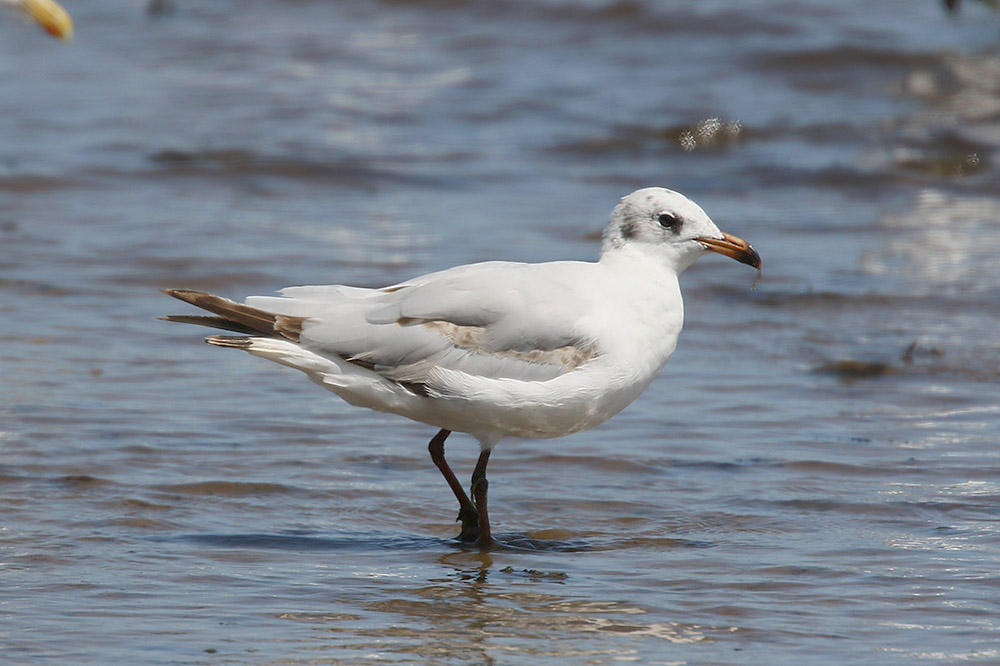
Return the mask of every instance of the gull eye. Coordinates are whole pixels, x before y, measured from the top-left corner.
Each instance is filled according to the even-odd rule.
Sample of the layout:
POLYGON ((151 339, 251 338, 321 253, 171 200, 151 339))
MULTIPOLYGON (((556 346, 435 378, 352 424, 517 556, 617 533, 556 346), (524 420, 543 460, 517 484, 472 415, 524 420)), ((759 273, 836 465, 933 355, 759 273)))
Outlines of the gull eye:
POLYGON ((678 229, 682 223, 681 219, 672 213, 666 212, 662 212, 658 214, 657 219, 661 227, 668 229, 678 229))

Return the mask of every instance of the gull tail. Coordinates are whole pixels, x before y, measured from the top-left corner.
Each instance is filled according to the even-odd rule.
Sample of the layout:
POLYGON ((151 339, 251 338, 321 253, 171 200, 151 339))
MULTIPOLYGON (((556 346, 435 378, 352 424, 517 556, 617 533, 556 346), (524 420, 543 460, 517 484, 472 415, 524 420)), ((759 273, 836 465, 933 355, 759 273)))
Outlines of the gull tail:
MULTIPOLYGON (((245 305, 205 292, 183 289, 164 289, 164 293, 210 312, 216 316, 200 315, 171 315, 160 318, 163 320, 198 325, 241 333, 246 335, 285 339, 294 342, 299 342, 303 324, 306 318, 278 314, 245 305)), ((211 336, 205 339, 211 345, 249 349, 251 337, 225 336, 211 336)))
POLYGON ((224 336, 214 335, 206 337, 206 342, 215 346, 235 348, 249 350, 254 346, 254 338, 243 336, 224 336))

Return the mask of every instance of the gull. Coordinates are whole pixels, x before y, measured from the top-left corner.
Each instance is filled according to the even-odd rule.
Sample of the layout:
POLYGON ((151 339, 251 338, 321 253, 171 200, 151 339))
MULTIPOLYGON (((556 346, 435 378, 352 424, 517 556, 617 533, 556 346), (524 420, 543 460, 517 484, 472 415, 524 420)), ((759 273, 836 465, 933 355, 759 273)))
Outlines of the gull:
POLYGON ((71 39, 73 32, 72 20, 66 10, 53 0, 0 0, 0 7, 10 8, 18 11, 36 22, 47 32, 51 35, 67 41, 71 39))
POLYGON ((399 415, 440 429, 428 445, 430 455, 459 502, 460 541, 488 546, 493 542, 487 506, 487 464, 494 448, 503 437, 556 438, 595 427, 621 411, 646 389, 673 353, 683 322, 683 304, 677 276, 701 256, 712 251, 761 270, 761 258, 749 243, 721 231, 698 205, 675 190, 645 187, 619 200, 604 233, 599 260, 526 263, 491 261, 454 267, 381 288, 362 288, 342 285, 300 286, 282 289, 279 296, 251 296, 242 304, 204 292, 185 289, 163 290, 169 295, 208 311, 212 315, 171 315, 165 320, 218 328, 241 335, 213 335, 205 339, 211 345, 240 349, 301 371, 313 381, 353 405, 399 415), (444 441, 454 431, 471 434, 481 444, 468 495, 444 458, 444 441))

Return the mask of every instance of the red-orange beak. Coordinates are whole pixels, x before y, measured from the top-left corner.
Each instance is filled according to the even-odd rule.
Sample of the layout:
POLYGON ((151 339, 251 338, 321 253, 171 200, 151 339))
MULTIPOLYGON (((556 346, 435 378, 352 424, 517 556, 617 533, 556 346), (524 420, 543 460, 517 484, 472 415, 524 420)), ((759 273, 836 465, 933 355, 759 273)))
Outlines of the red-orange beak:
POLYGON ((695 239, 707 249, 751 266, 760 270, 762 265, 761 257, 750 244, 740 238, 723 232, 723 239, 700 237, 695 239))

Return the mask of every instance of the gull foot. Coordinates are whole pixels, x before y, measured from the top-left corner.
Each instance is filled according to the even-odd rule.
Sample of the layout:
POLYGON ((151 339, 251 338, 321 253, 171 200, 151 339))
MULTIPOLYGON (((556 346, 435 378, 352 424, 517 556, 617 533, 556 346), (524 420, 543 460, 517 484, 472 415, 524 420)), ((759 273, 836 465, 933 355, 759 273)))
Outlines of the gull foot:
POLYGON ((480 533, 478 517, 478 513, 473 509, 462 508, 459 513, 457 520, 462 522, 462 528, 460 533, 457 538, 461 543, 473 543, 478 541, 480 537, 480 533))

